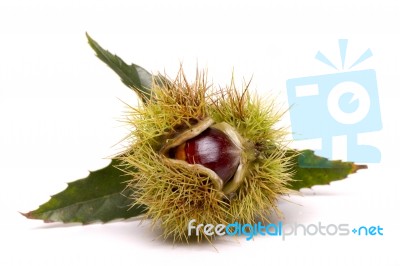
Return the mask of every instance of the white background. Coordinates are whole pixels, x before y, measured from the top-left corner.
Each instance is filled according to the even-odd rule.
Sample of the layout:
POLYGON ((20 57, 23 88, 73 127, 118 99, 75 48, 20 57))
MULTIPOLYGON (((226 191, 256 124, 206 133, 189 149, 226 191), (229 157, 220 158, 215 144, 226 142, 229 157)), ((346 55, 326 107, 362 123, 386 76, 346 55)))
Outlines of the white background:
MULTIPOLYGON (((398 163, 399 111, 400 36, 398 26, 400 22, 400 6, 397 1, 311 1, 123 1, 119 0, 67 1, 37 1, 1 0, 0 5, 0 260, 0 265, 134 265, 139 264, 170 265, 400 265, 398 249, 400 188, 398 163), (210 80, 219 85, 228 84, 233 68, 239 83, 252 77, 252 89, 261 94, 271 93, 286 108, 285 81, 290 78, 333 73, 334 71, 313 59, 319 49, 337 64, 340 60, 337 39, 349 38, 348 60, 354 59, 370 47, 374 55, 356 69, 376 69, 384 130, 363 137, 365 141, 378 147, 382 153, 382 163, 369 165, 369 169, 329 186, 318 186, 311 190, 304 190, 304 196, 294 196, 279 203, 288 223, 346 223, 356 226, 380 226, 384 228, 384 236, 366 237, 291 237, 285 241, 272 237, 258 237, 254 240, 226 238, 215 243, 216 250, 208 244, 193 245, 175 244, 157 238, 159 232, 151 232, 147 225, 134 221, 89 225, 44 225, 41 221, 27 220, 18 213, 32 210, 66 187, 66 183, 86 176, 89 170, 96 170, 108 164, 107 158, 123 148, 117 144, 129 130, 119 120, 125 109, 123 101, 134 105, 138 101, 135 95, 119 81, 118 77, 94 56, 85 39, 86 30, 104 47, 116 53, 128 62, 134 62, 154 72, 165 71, 173 77, 182 61, 189 77, 193 77, 196 66, 208 69, 210 80)), ((281 123, 289 125, 287 115, 281 123)))

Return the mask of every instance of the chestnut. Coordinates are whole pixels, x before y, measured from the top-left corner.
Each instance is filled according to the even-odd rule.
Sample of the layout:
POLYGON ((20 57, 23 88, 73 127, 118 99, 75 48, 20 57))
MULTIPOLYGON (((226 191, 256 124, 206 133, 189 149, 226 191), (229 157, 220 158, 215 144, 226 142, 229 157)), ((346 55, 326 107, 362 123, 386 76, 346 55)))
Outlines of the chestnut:
POLYGON ((191 164, 199 164, 212 170, 221 178, 225 185, 234 175, 240 163, 240 155, 241 151, 228 137, 225 133, 218 129, 214 128, 208 128, 200 134, 193 138, 188 140, 171 151, 175 159, 183 160, 191 164))
POLYGON ((169 160, 182 163, 205 170, 209 175, 216 189, 221 191, 226 195, 235 191, 239 186, 243 180, 244 167, 243 148, 242 144, 243 140, 233 127, 224 122, 216 123, 211 119, 207 119, 198 123, 189 130, 182 132, 172 139, 167 140, 165 146, 161 149, 161 153, 169 160))
MULTIPOLYGON (((252 97, 247 85, 242 89, 236 88, 233 77, 230 86, 226 88, 217 88, 207 83, 206 75, 198 72, 194 83, 189 83, 181 69, 175 80, 165 83, 153 82, 150 101, 133 108, 129 121, 134 129, 130 137, 133 143, 129 153, 123 156, 123 163, 133 168, 128 173, 133 177, 128 186, 133 201, 132 206, 143 205, 148 207, 145 217, 153 219, 152 226, 160 226, 163 230, 163 237, 189 241, 188 222, 194 219, 200 224, 228 224, 238 222, 251 224, 258 220, 267 223, 271 214, 275 213, 280 214, 276 204, 278 198, 291 192, 289 184, 291 183, 293 157, 286 155, 285 130, 274 127, 281 117, 281 113, 274 110, 274 103, 268 98, 252 97)), ((213 240, 202 227, 199 231, 198 241, 203 238, 210 242, 213 240)))

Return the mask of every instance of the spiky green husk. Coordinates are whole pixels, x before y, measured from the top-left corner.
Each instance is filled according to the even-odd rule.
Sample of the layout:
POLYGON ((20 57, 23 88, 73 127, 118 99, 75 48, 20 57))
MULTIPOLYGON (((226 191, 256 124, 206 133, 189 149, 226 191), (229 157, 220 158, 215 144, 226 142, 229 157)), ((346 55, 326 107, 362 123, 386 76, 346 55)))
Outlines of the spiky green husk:
MULTIPOLYGON (((274 110, 272 103, 263 102, 259 97, 251 97, 246 87, 241 91, 236 88, 233 81, 228 88, 215 90, 208 86, 205 74, 198 73, 194 83, 188 83, 182 69, 173 82, 164 84, 153 84, 151 101, 131 110, 130 121, 134 129, 131 136, 132 144, 129 151, 121 159, 138 170, 131 173, 132 181, 128 184, 135 192, 132 196, 134 203, 148 206, 146 217, 152 219, 154 226, 161 225, 164 237, 171 237, 175 240, 188 240, 187 226, 190 220, 195 219, 198 224, 226 224, 234 222, 253 223, 259 219, 267 223, 271 213, 278 212, 276 203, 279 196, 292 192, 286 187, 291 178, 289 170, 290 159, 285 154, 283 143, 284 130, 273 128, 282 115, 274 110), (209 118, 213 119, 216 123, 225 122, 233 126, 243 139, 246 174, 243 183, 234 194, 221 196, 221 192, 215 189, 207 172, 186 163, 168 159, 160 153, 160 149, 168 141, 197 124, 209 118)), ((207 236, 200 232, 199 239, 207 236)))

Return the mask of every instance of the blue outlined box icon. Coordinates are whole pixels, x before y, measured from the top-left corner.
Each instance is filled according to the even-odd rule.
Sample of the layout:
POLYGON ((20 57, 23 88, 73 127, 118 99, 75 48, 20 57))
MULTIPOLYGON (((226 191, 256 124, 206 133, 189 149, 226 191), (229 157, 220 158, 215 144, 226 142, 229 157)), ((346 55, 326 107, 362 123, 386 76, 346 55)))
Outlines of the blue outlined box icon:
MULTIPOLYGON (((376 73, 373 69, 355 71, 341 72, 330 74, 297 78, 287 80, 287 91, 292 129, 294 140, 321 139, 322 148, 317 154, 332 159, 332 138, 336 136, 347 136, 347 160, 366 163, 376 163, 380 161, 380 151, 375 147, 368 145, 359 145, 356 134, 377 131, 381 129, 382 125, 377 84, 376 73)), ((342 58, 342 64, 344 68, 345 49, 347 45, 347 40, 339 40, 342 58)), ((372 55, 369 49, 351 66, 356 65, 372 55)), ((317 59, 336 68, 325 56, 318 52, 317 59)))

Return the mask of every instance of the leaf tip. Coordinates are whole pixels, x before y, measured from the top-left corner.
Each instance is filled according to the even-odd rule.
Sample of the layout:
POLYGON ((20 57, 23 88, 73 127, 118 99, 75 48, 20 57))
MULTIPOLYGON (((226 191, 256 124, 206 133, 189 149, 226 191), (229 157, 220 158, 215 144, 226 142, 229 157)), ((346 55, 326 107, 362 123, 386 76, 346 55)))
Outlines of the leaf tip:
POLYGON ((368 169, 368 165, 363 165, 353 164, 352 167, 351 173, 355 173, 359 170, 366 169, 368 169))
POLYGON ((85 32, 85 34, 89 44, 92 48, 92 49, 97 50, 95 49, 97 44, 94 40, 89 34, 88 32, 85 32))
POLYGON ((86 37, 89 43, 92 43, 94 41, 91 36, 90 36, 88 32, 85 32, 86 37))
POLYGON ((32 216, 32 211, 25 213, 19 212, 20 214, 29 219, 34 219, 33 214, 32 216))
POLYGON ((28 219, 42 219, 37 215, 38 214, 34 212, 36 211, 30 211, 26 213, 18 212, 22 215, 28 219))
POLYGON ((28 219, 32 219, 41 220, 45 223, 52 223, 56 221, 54 221, 49 219, 45 219, 41 218, 38 214, 35 213, 35 211, 31 211, 26 213, 18 212, 22 215, 28 219))

